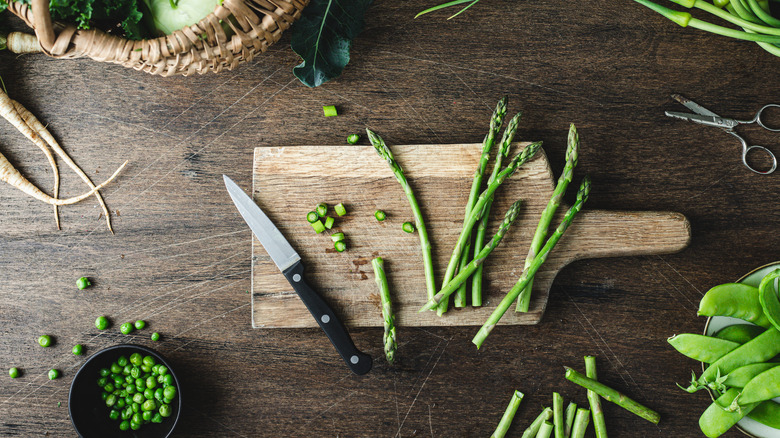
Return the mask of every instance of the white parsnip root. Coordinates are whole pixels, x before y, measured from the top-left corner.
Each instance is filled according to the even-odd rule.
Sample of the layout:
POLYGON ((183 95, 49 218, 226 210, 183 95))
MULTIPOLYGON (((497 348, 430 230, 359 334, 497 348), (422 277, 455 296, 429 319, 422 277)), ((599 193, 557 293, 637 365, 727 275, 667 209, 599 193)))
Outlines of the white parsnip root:
POLYGON ((6 49, 13 53, 18 54, 41 53, 42 51, 36 35, 19 32, 11 32, 7 34, 0 33, 0 50, 6 49))
POLYGON ((0 115, 7 120, 25 136, 43 151, 52 167, 54 174, 54 185, 53 196, 47 195, 18 172, 4 156, 0 153, 0 180, 7 182, 27 194, 54 206, 55 218, 57 228, 60 229, 60 224, 57 206, 76 203, 90 196, 95 195, 103 210, 107 223, 108 229, 113 233, 109 211, 98 189, 103 187, 114 179, 127 163, 123 163, 110 178, 98 186, 94 185, 90 179, 62 148, 42 123, 31 113, 18 102, 10 98, 4 91, 0 89, 0 115), (90 187, 90 191, 82 195, 66 199, 59 199, 59 174, 57 166, 50 148, 90 187))

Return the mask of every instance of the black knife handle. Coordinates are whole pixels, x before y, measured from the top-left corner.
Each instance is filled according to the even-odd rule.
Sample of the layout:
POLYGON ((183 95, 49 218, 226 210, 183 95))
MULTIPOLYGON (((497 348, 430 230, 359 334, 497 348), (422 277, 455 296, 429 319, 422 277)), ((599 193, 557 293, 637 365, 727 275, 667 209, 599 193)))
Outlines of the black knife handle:
POLYGON ((299 261, 287 269, 283 273, 322 329, 326 334, 347 365, 355 374, 360 375, 368 373, 372 367, 372 357, 359 351, 356 347, 345 327, 324 299, 307 284, 303 276, 304 268, 302 263, 299 261))

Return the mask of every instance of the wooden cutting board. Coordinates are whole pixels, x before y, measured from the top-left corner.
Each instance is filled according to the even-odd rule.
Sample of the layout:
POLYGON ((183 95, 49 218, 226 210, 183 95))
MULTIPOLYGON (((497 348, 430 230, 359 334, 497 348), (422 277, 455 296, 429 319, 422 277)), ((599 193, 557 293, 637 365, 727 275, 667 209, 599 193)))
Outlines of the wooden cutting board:
MULTIPOLYGON (((370 261, 377 256, 384 257, 398 326, 481 325, 521 274, 525 257, 541 212, 550 198, 556 181, 542 150, 497 191, 488 234, 492 236, 508 207, 517 199, 524 199, 521 213, 499 246, 486 261, 483 307, 452 308, 441 318, 434 312, 416 312, 427 301, 418 234, 406 234, 401 228, 402 222, 414 220, 407 199, 389 167, 370 146, 298 146, 256 148, 253 169, 253 197, 302 257, 309 283, 323 295, 348 327, 382 326, 380 302, 370 261), (335 252, 328 232, 317 235, 304 217, 320 201, 332 206, 343 201, 349 213, 337 218, 333 232, 345 232, 348 250, 342 253, 335 252), (383 222, 376 221, 373 214, 376 209, 385 211, 388 218, 383 222)), ((526 313, 507 312, 500 324, 534 324, 539 322, 545 310, 550 288, 556 275, 564 266, 578 259, 672 253, 684 249, 690 240, 690 224, 682 214, 671 212, 638 212, 588 210, 587 203, 536 275, 530 311, 526 313)), ((439 283, 462 225, 465 205, 481 149, 481 144, 436 145, 392 146, 395 156, 407 175, 421 206, 432 244, 435 271, 439 283)), ((315 321, 257 240, 253 237, 252 290, 252 320, 254 328, 285 328, 318 327, 315 321)), ((556 227, 568 207, 562 204, 551 227, 556 227)), ((575 193, 582 177, 575 172, 575 179, 569 187, 570 193, 575 193)), ((512 153, 518 151, 526 144, 516 144, 512 153)))

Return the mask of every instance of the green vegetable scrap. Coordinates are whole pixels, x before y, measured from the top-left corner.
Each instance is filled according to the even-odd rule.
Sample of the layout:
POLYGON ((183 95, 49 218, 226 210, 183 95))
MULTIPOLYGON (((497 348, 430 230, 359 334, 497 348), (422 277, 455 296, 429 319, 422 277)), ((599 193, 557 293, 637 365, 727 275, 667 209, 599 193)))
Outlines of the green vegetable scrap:
POLYGON ((384 266, 384 260, 380 257, 372 259, 372 265, 375 275, 375 280, 380 292, 380 300, 382 307, 383 323, 384 329, 383 340, 385 356, 387 361, 393 364, 397 346, 395 320, 395 316, 392 309, 392 304, 384 266))
POLYGON ((342 232, 336 232, 338 233, 334 233, 330 236, 333 242, 336 242, 345 240, 345 234, 342 232))
POLYGON ((331 105, 332 106, 323 106, 323 112, 325 117, 334 117, 338 115, 338 113, 336 107, 331 105))
POLYGON ((312 0, 303 11, 301 17, 292 28, 291 47, 302 59, 301 63, 293 69, 295 76, 308 87, 316 87, 340 75, 349 61, 352 41, 364 28, 364 16, 373 0, 312 0))
POLYGON ((51 337, 48 335, 43 335, 38 338, 38 344, 42 347, 47 347, 51 346, 52 342, 51 337))
POLYGON ((524 396, 522 392, 515 390, 499 423, 490 438, 503 438, 508 431, 513 419, 524 396))
POLYGON ((326 216, 324 225, 326 229, 332 229, 334 225, 335 221, 335 219, 331 217, 327 217, 326 216))
POLYGON ((306 218, 309 223, 313 223, 315 222, 319 219, 319 215, 314 211, 308 212, 306 218))
POLYGON ((104 330, 108 328, 109 326, 109 320, 104 316, 100 316, 96 319, 95 323, 95 327, 100 330, 104 330))
POLYGON ((386 214, 384 211, 380 210, 376 210, 374 214, 375 217, 377 221, 384 221, 386 218, 386 214))
POLYGON ((360 139, 360 135, 358 134, 352 134, 347 137, 347 143, 351 145, 357 144, 360 139))
POLYGON ((325 231, 325 226, 320 219, 316 221, 317 222, 311 223, 311 225, 316 233, 319 234, 325 231))
POLYGON ((72 354, 75 355, 83 355, 83 347, 81 344, 77 344, 72 347, 72 354))
POLYGON ((404 222, 402 225, 402 230, 408 233, 414 233, 415 229, 414 225, 410 222, 404 222))
POLYGON ((448 18, 448 20, 456 17, 467 10, 474 5, 480 1, 478 0, 453 0, 448 2, 437 5, 424 10, 418 13, 415 17, 416 19, 422 15, 442 9, 449 7, 454 6, 460 5, 468 3, 466 6, 456 13, 448 18))
POLYGON ((328 205, 325 203, 319 203, 315 208, 315 210, 318 216, 323 219, 326 218, 328 210, 328 205))
POLYGON ((334 242, 334 249, 338 252, 344 252, 347 248, 346 243, 344 240, 341 240, 334 242))
POLYGON ((20 374, 19 369, 15 367, 13 367, 9 369, 9 374, 10 378, 14 379, 18 377, 20 374))
POLYGON ((343 203, 339 203, 334 206, 334 210, 340 217, 343 216, 347 214, 346 208, 343 203))
POLYGON ((91 285, 91 284, 90 280, 86 277, 82 277, 77 280, 77 287, 80 291, 81 290, 85 289, 91 285))

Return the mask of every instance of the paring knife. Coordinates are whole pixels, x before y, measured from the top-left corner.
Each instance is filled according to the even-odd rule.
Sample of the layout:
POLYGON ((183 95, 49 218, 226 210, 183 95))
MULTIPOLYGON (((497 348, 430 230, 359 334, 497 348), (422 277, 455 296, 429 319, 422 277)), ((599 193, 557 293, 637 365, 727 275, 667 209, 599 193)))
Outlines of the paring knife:
POLYGON ((372 357, 361 352, 356 348, 347 330, 324 299, 308 285, 303 277, 304 268, 299 255, 293 248, 273 223, 257 205, 252 198, 227 176, 222 175, 228 192, 239 212, 274 262, 287 279, 351 370, 359 376, 368 373, 372 367, 372 357))

